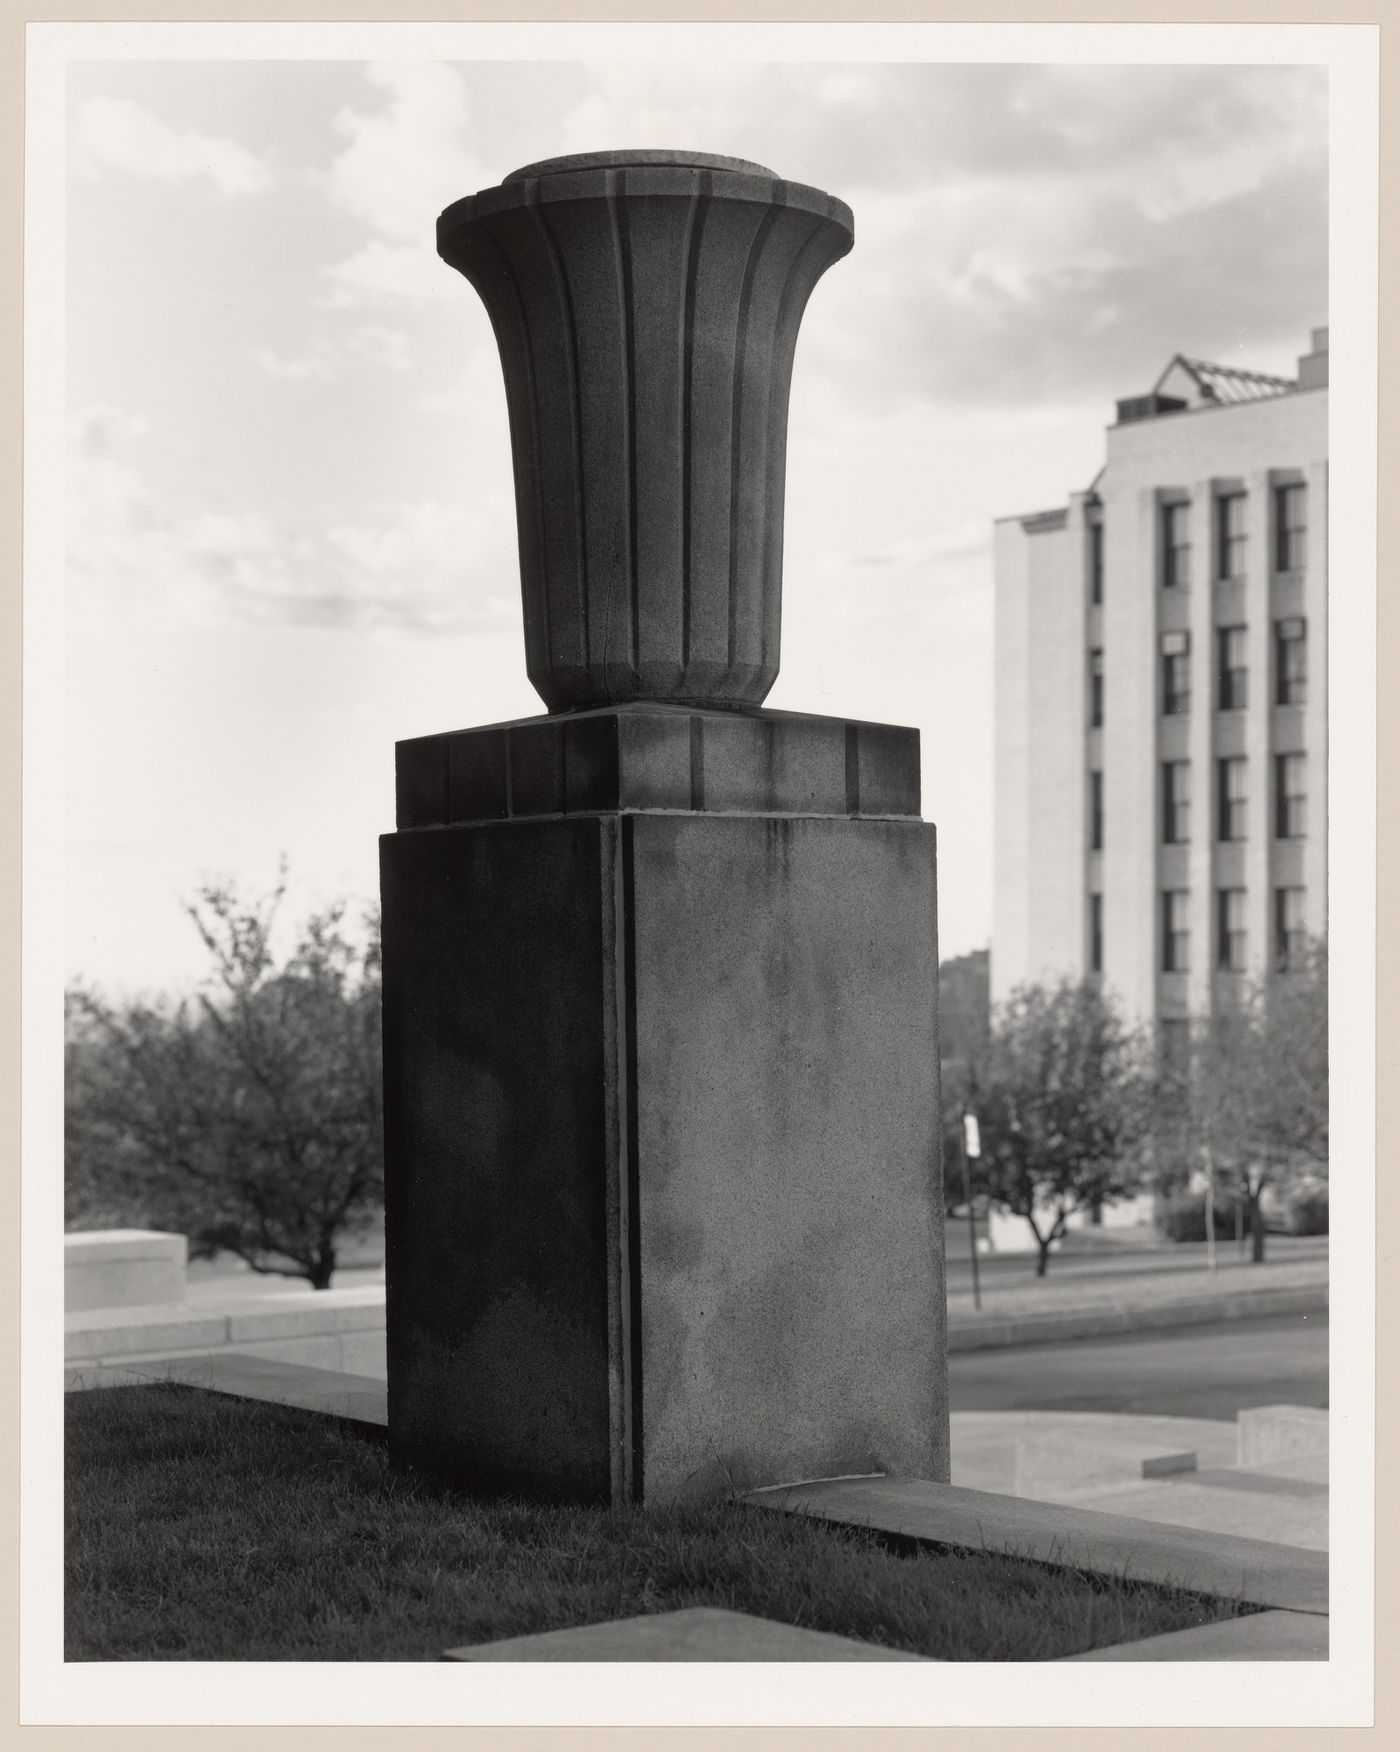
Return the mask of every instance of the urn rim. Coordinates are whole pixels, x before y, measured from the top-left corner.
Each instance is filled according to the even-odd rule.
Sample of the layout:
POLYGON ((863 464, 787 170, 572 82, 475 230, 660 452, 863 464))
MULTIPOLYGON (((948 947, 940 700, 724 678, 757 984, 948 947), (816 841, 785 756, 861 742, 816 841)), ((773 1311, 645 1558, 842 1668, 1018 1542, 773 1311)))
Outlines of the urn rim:
POLYGON ((510 172, 502 180, 502 187, 549 176, 607 169, 650 168, 702 169, 778 180, 777 173, 762 164, 733 156, 681 149, 640 149, 616 149, 559 156, 533 162, 510 172))

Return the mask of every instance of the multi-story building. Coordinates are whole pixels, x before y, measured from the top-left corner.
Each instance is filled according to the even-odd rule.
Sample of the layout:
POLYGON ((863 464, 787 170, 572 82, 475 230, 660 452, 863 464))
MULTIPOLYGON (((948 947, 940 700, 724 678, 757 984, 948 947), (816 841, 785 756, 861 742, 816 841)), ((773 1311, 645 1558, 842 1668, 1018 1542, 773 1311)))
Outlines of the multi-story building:
POLYGON ((1327 911, 1327 329, 1318 329, 1293 381, 1174 357, 1150 393, 1119 402, 1099 477, 1064 508, 1001 520, 996 527, 995 891, 991 981, 994 1002, 1024 981, 1099 974, 1133 1017, 1156 1022, 1168 1050, 1189 1016, 1200 1015, 1325 932, 1327 911))

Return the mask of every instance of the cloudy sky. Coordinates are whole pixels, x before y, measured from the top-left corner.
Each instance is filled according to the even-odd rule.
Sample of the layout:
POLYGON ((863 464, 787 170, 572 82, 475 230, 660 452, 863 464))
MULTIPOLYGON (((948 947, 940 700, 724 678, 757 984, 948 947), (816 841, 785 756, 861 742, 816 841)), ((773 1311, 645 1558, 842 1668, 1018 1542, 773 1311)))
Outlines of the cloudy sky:
POLYGON ((1095 475, 1114 398, 1146 390, 1174 350, 1286 375, 1327 311, 1326 74, 1304 67, 480 63, 267 61, 83 62, 69 68, 67 121, 67 473, 68 973, 120 991, 172 988, 200 971, 199 946, 178 904, 207 875, 265 888, 286 854, 298 903, 375 893, 377 834, 391 827, 394 740, 542 710, 524 676, 505 403, 490 329, 474 292, 433 253, 436 212, 534 158, 613 146, 678 146, 744 156, 839 195, 855 209, 857 245, 813 294, 797 350, 789 439, 783 669, 769 705, 917 724, 923 733, 925 815, 939 824, 943 953, 987 944, 991 926, 992 520, 1061 502, 1095 475))

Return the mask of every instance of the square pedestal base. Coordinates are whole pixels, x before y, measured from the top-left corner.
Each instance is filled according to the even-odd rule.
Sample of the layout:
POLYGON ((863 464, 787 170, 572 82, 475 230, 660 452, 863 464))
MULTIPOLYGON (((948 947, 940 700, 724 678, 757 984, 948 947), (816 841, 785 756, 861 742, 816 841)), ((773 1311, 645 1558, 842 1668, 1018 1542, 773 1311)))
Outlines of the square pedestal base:
POLYGON ((934 828, 917 821, 797 816, 606 813, 404 830, 382 840, 385 976, 389 1422, 394 1453, 468 1488, 571 1501, 665 1501, 805 1478, 879 1471, 946 1480, 948 1445, 938 1087, 934 828))

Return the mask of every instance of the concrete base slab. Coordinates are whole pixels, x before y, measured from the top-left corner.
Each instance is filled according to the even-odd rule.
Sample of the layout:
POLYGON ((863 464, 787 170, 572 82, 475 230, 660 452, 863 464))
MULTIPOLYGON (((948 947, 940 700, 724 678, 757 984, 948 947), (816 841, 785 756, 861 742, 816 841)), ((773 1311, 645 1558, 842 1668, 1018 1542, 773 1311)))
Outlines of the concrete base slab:
POLYGON ((1074 1661, 1327 1661, 1330 1623, 1325 1616, 1281 1610, 1271 1610, 1066 1657, 1074 1661))
POLYGON ((1094 1573, 1132 1576, 1147 1581, 1259 1605, 1325 1613, 1328 1608, 1328 1563, 1326 1554, 1177 1525, 1169 1526, 1073 1506, 1055 1505, 908 1478, 878 1477, 817 1481, 754 1491, 743 1499, 757 1507, 875 1529, 939 1545, 998 1551, 1094 1573))
POLYGON ((758 1662, 815 1661, 919 1661, 926 1658, 836 1635, 800 1628, 740 1612, 707 1608, 692 1608, 450 1649, 443 1658, 455 1661, 735 1661, 758 1662))
POLYGON ((121 1363, 65 1368, 65 1392, 170 1382, 225 1394, 313 1411, 372 1427, 387 1427, 387 1395, 385 1383, 343 1372, 291 1364, 235 1352, 223 1352, 212 1356, 157 1360, 147 1364, 121 1363))

